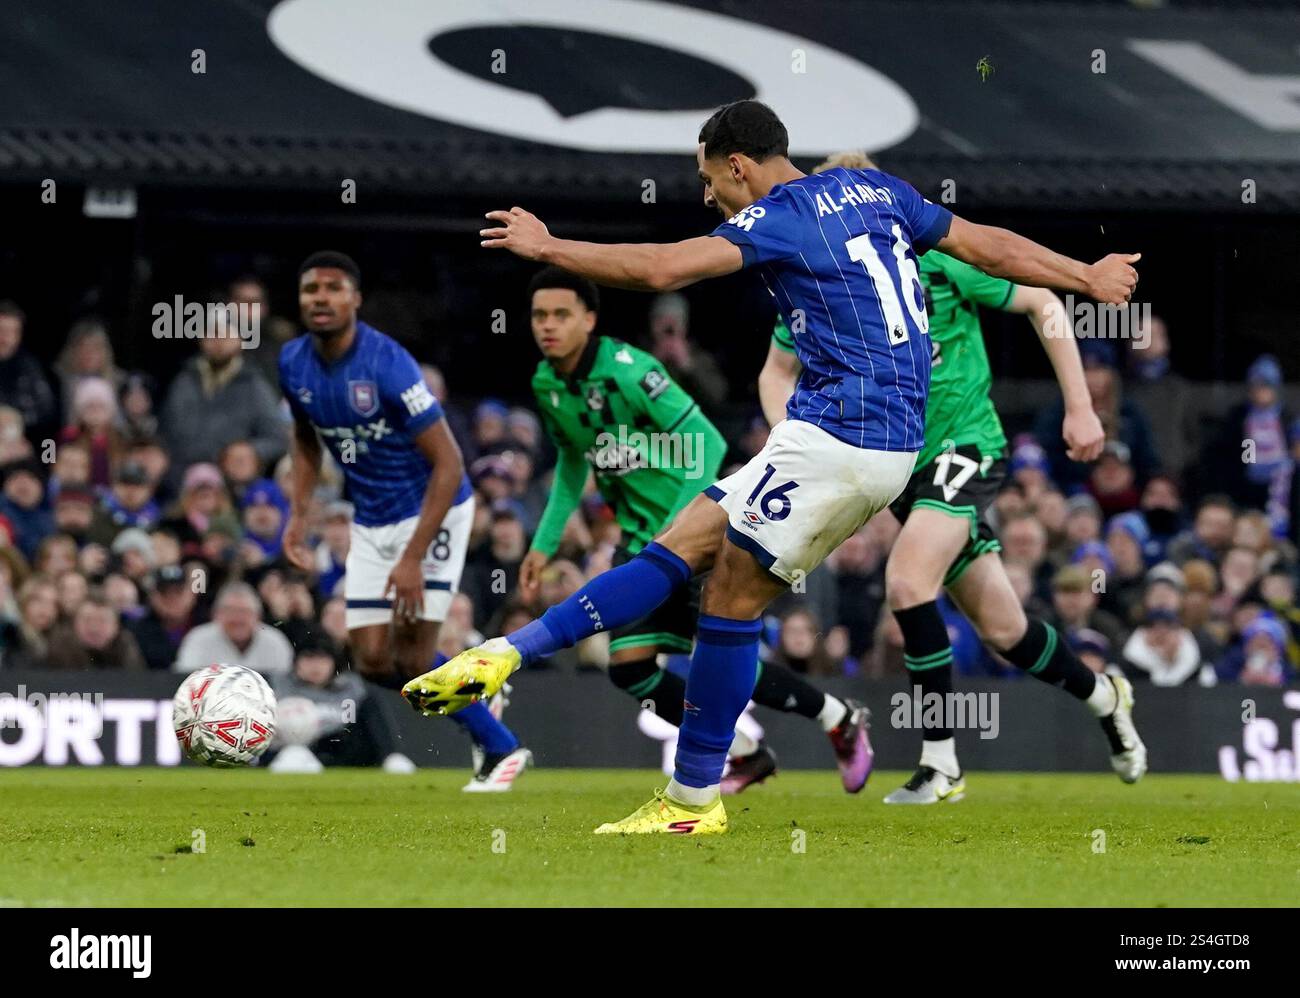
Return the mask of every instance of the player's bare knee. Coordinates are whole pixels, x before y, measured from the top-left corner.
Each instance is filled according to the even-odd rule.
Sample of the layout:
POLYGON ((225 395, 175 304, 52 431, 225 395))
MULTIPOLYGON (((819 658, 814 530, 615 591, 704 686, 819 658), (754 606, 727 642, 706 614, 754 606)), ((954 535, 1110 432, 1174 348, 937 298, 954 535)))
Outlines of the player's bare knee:
POLYGON ((700 495, 679 512, 667 529, 657 537, 656 541, 682 559, 697 573, 707 570, 713 565, 725 535, 727 516, 719 504, 705 496, 700 495))
POLYGON ((904 570, 890 571, 887 566, 886 577, 886 599, 891 610, 903 610, 932 601, 938 597, 939 583, 931 583, 928 579, 923 581, 904 570))
POLYGON ((1015 646, 1024 636, 1027 626, 1027 618, 1022 614, 998 614, 976 614, 973 623, 981 641, 996 651, 1003 652, 1015 646))
POLYGON ((702 613, 739 620, 756 619, 784 585, 760 567, 750 554, 728 543, 724 543, 712 573, 705 585, 701 600, 702 613))

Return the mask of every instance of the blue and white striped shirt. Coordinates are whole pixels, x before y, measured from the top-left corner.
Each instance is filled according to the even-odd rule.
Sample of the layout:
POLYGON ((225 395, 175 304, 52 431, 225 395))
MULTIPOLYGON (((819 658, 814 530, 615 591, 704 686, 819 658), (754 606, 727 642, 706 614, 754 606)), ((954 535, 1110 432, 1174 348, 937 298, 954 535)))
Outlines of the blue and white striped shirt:
MULTIPOLYGON (((427 388, 414 358, 395 340, 359 321, 354 343, 338 361, 328 364, 314 347, 312 334, 304 334, 284 345, 279 358, 280 387, 295 417, 309 421, 344 470, 348 497, 355 506, 355 522, 366 527, 390 524, 419 514, 431 468, 412 440, 444 415, 439 403, 427 388)), ((468 479, 463 477, 453 504, 462 503, 472 492, 468 479)))
POLYGON ((915 258, 948 234, 952 213, 926 200, 903 180, 879 171, 837 168, 781 185, 719 226, 713 233, 739 246, 746 266, 756 265, 792 333, 803 370, 787 409, 788 417, 813 423, 844 442, 861 448, 891 451, 920 451, 923 445, 925 404, 929 385, 931 353, 923 292, 915 258))

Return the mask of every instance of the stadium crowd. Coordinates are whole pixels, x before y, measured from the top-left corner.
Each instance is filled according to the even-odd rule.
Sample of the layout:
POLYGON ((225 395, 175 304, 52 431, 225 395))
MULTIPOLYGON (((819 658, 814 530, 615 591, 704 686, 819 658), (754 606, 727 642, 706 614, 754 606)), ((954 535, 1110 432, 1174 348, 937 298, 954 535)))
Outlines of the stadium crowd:
MULTIPOLYGON (((347 664, 342 585, 351 514, 337 469, 327 469, 313 514, 316 572, 304 575, 282 558, 281 537, 288 514, 288 417, 276 384, 276 355, 296 326, 266 317, 254 351, 235 336, 208 336, 168 385, 117 367, 107 328, 91 318, 74 324, 51 371, 24 347, 25 315, 14 302, 1 302, 0 318, 0 669, 190 670, 217 661, 239 661, 272 676, 292 676, 298 656, 317 675, 321 649, 332 649, 340 668, 347 664)), ((1086 376, 1109 439, 1102 458, 1090 467, 1069 462, 1060 439, 1061 411, 1043 410, 1033 432, 1016 435, 1009 450, 1010 476, 991 513, 1009 571, 1025 605, 1054 623, 1095 670, 1110 667, 1155 685, 1235 683, 1281 687, 1300 676, 1300 610, 1297 605, 1300 422, 1282 403, 1283 371, 1275 358, 1261 355, 1250 367, 1240 405, 1223 417, 1193 459, 1199 499, 1184 499, 1185 471, 1163 463, 1146 411, 1122 391, 1126 381, 1155 381, 1169 375, 1167 340, 1142 355, 1107 341, 1083 341, 1086 376)), ((438 369, 425 367, 426 383, 444 407, 477 494, 476 519, 466 571, 440 641, 448 655, 524 623, 608 566, 620 531, 611 511, 593 490, 570 520, 559 553, 544 573, 541 606, 525 606, 513 582, 546 501, 553 454, 534 411, 489 398, 470 405, 451 397, 438 369)), ((809 675, 904 676, 901 633, 884 606, 884 564, 898 525, 888 515, 875 518, 772 610, 764 653, 809 675)), ((717 361, 688 338, 685 299, 669 294, 655 302, 645 345, 710 414, 733 391, 717 361)), ((962 616, 944 602, 958 672, 968 675, 1017 677, 1021 674, 986 651, 962 616)), ((759 451, 768 429, 758 415, 731 442, 735 463, 759 451)), ((232 284, 227 297, 269 312, 265 287, 253 277, 232 284)), ((603 650, 594 638, 549 667, 599 668, 603 650)))

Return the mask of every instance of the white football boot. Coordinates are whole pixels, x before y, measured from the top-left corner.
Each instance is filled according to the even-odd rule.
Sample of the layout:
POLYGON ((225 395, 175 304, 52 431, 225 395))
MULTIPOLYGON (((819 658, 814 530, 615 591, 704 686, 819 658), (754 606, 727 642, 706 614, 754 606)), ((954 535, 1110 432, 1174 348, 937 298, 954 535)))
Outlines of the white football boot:
POLYGON ((527 765, 532 764, 532 753, 526 748, 520 747, 507 754, 485 754, 482 762, 474 776, 462 789, 466 793, 498 793, 507 792, 512 788, 514 781, 527 765))
POLYGON ((1100 724, 1110 744, 1111 752, 1110 758, 1113 769, 1124 783, 1135 784, 1147 770, 1147 752, 1133 722, 1134 695, 1131 683, 1126 677, 1103 674, 1097 680, 1105 679, 1111 682, 1115 692, 1116 706, 1111 713, 1100 718, 1100 724))

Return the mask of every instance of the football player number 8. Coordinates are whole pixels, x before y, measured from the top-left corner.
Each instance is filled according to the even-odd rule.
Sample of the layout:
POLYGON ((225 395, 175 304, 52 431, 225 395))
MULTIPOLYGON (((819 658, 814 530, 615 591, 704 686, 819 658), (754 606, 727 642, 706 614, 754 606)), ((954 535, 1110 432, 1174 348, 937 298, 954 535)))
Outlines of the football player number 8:
POLYGON ((450 532, 444 528, 439 531, 429 549, 429 555, 433 560, 442 561, 446 561, 450 554, 449 539, 450 541, 450 532))
MULTIPOLYGON (((789 493, 799 486, 795 481, 789 481, 764 492, 759 503, 759 508, 769 521, 781 521, 789 515, 791 508, 789 493)), ((752 506, 758 498, 776 470, 773 465, 768 464, 764 475, 759 481, 746 501, 746 506, 752 506)))
POLYGON ((845 245, 851 260, 864 263, 882 307, 891 346, 897 346, 908 341, 909 335, 903 313, 904 305, 918 329, 923 333, 928 332, 928 317, 923 304, 923 292, 914 259, 909 256, 910 246, 903 237, 900 225, 895 224, 892 229, 894 240, 892 248, 902 288, 897 288, 888 269, 872 244, 870 234, 862 234, 847 241, 845 245))

